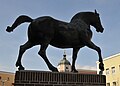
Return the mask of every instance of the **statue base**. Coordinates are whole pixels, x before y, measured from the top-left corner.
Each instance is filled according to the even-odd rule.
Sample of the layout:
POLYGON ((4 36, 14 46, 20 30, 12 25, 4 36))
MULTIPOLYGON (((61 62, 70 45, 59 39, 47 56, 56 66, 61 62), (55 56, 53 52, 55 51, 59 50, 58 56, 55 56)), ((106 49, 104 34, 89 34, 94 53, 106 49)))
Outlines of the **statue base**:
POLYGON ((106 77, 103 75, 85 74, 73 73, 63 72, 65 73, 59 72, 55 72, 41 71, 25 70, 23 71, 16 71, 15 78, 14 86, 106 86, 106 77))

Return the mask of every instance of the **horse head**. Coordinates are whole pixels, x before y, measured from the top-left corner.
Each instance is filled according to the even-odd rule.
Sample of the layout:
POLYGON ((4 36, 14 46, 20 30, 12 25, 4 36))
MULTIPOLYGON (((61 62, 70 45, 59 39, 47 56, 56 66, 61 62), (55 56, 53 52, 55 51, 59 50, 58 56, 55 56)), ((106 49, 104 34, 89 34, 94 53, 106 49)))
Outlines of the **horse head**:
POLYGON ((97 32, 101 32, 101 34, 104 30, 104 29, 101 23, 99 15, 95 9, 94 16, 95 17, 91 17, 91 25, 95 27, 97 32))
POLYGON ((79 19, 85 22, 88 26, 91 25, 96 28, 97 33, 98 32, 101 32, 102 33, 104 29, 102 26, 99 15, 95 9, 95 12, 80 12, 73 16, 70 22, 70 23, 73 22, 71 23, 76 23, 76 20, 78 22, 82 22, 80 21, 79 20, 79 19))

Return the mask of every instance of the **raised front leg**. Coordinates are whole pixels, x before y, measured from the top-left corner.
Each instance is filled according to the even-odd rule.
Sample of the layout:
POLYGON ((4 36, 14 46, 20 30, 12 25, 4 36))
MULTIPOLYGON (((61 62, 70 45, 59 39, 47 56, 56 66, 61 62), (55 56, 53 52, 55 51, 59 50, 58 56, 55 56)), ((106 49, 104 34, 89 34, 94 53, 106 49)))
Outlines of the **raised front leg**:
POLYGON ((32 47, 34 45, 32 43, 28 41, 29 42, 27 42, 23 45, 20 46, 20 48, 18 58, 16 63, 16 67, 19 67, 18 70, 24 70, 24 68, 21 63, 22 56, 26 50, 32 47))
POLYGON ((102 57, 101 53, 101 49, 92 42, 88 42, 90 43, 87 43, 86 47, 87 45, 88 47, 97 51, 99 56, 99 60, 100 64, 99 65, 99 69, 102 71, 104 71, 104 66, 102 57))
POLYGON ((58 72, 57 68, 52 65, 49 61, 46 55, 46 50, 48 46, 49 45, 44 45, 46 44, 42 45, 41 44, 41 48, 39 52, 38 53, 44 60, 46 63, 49 69, 53 72, 58 72))
POLYGON ((75 63, 77 56, 78 52, 80 48, 73 48, 73 52, 72 61, 72 68, 71 72, 78 72, 75 67, 75 63))

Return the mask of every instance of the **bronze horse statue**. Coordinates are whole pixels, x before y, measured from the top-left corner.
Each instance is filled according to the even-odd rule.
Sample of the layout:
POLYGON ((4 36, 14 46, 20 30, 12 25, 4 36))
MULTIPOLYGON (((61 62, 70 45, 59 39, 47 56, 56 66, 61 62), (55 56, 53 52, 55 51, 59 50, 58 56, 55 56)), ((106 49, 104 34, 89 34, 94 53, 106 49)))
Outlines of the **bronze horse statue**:
POLYGON ((31 18, 25 15, 22 15, 17 18, 11 27, 9 25, 6 30, 8 32, 12 32, 16 27, 25 22, 30 22, 28 29, 28 40, 25 44, 20 46, 20 48, 18 58, 16 63, 16 67, 20 67, 17 69, 22 70, 24 70, 24 68, 22 65, 21 61, 23 53, 28 49, 36 45, 41 45, 40 50, 38 53, 44 60, 45 61, 47 65, 50 70, 56 72, 58 71, 57 68, 52 65, 49 61, 46 55, 46 50, 49 44, 55 47, 60 48, 73 48, 72 63, 72 72, 77 72, 76 68, 75 67, 75 63, 77 56, 78 52, 82 47, 86 46, 97 51, 99 56, 99 60, 100 64, 99 63, 99 68, 102 72, 104 70, 104 66, 101 54, 101 49, 97 46, 91 41, 92 36, 92 32, 90 29, 90 25, 94 27, 95 27, 97 32, 101 32, 102 33, 104 29, 101 24, 100 18, 99 15, 95 9, 95 12, 80 12, 76 14, 76 15, 72 17, 71 21, 69 23, 58 20, 55 19, 49 16, 45 16, 34 19, 31 18))

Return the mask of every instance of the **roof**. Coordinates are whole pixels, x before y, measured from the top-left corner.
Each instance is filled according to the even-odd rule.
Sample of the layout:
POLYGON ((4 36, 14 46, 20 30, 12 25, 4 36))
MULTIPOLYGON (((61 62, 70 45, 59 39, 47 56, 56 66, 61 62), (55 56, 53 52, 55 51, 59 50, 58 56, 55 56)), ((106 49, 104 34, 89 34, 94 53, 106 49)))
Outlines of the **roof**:
POLYGON ((0 71, 0 74, 15 74, 15 73, 3 71, 0 71))
POLYGON ((70 62, 66 59, 66 55, 64 51, 63 59, 57 64, 60 65, 62 64, 67 65, 71 65, 70 62))
POLYGON ((114 57, 120 56, 120 53, 114 55, 112 55, 108 57, 103 59, 104 61, 109 59, 116 58, 114 57))
POLYGON ((83 74, 97 74, 97 70, 89 70, 81 69, 77 69, 78 73, 83 74))

